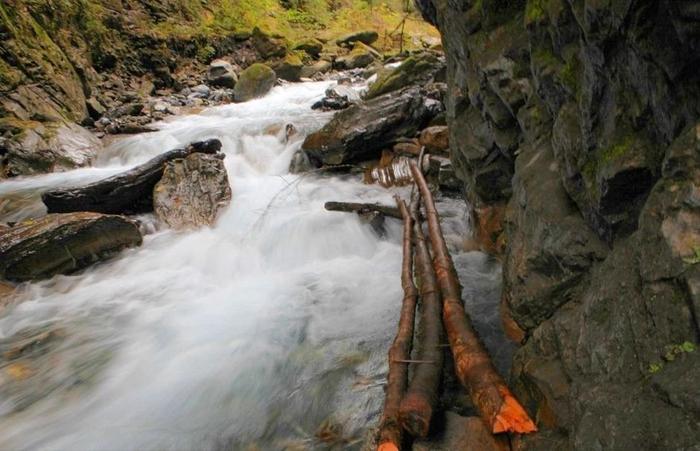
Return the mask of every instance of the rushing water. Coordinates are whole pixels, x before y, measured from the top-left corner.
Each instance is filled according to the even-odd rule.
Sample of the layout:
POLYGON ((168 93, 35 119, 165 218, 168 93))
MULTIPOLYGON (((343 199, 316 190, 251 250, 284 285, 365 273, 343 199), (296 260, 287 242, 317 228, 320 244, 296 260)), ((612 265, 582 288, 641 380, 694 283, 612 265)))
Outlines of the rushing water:
MULTIPOLYGON (((320 127, 331 116, 309 109, 330 84, 323 82, 279 87, 262 100, 214 108, 162 124, 158 132, 126 138, 109 147, 94 168, 0 182, 0 214, 3 220, 17 220, 43 213, 38 193, 51 187, 83 184, 122 171, 165 151, 203 138, 221 139, 234 198, 214 227, 183 233, 151 228, 141 247, 77 274, 21 286, 13 304, 0 313, 0 450, 115 450, 323 449, 318 434, 344 448, 359 448, 382 408, 387 349, 395 331, 400 299, 400 222, 387 219, 385 236, 379 236, 352 214, 326 212, 323 207, 325 200, 393 202, 389 191, 351 178, 288 175, 287 166, 305 134, 320 127), (273 132, 288 122, 301 132, 288 143, 273 132), (23 339, 33 343, 18 357, 11 353, 23 339)), ((499 266, 481 253, 457 253, 455 258, 473 312, 484 332, 493 326, 499 293, 499 266)), ((463 203, 453 200, 441 202, 448 238, 456 250, 467 232, 463 203)), ((503 343, 497 332, 486 332, 487 343, 494 349, 503 343)), ((153 226, 152 217, 140 218, 153 226)))

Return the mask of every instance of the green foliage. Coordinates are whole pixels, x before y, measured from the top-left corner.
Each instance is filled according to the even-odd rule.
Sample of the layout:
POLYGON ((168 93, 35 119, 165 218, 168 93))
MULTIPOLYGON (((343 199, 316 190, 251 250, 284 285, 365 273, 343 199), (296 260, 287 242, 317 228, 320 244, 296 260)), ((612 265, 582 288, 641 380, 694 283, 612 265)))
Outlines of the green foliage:
POLYGON ((525 24, 528 25, 534 23, 540 22, 545 19, 546 13, 546 0, 528 0, 526 5, 525 14, 525 24))
POLYGON ((199 48, 197 52, 197 60, 204 63, 209 63, 213 59, 216 54, 216 49, 212 46, 208 44, 199 48))
POLYGON ((695 344, 689 341, 686 341, 680 344, 675 344, 669 345, 664 348, 664 353, 662 357, 663 362, 657 362, 649 364, 649 373, 653 374, 661 371, 666 363, 676 360, 677 358, 686 354, 695 352, 697 348, 695 344))
POLYGON ((683 261, 688 264, 693 265, 700 264, 700 245, 693 247, 693 251, 694 255, 687 257, 683 258, 683 261))
POLYGON ((616 144, 606 148, 602 149, 600 153, 600 163, 608 163, 613 161, 627 154, 631 149, 634 143, 634 136, 628 135, 616 144))

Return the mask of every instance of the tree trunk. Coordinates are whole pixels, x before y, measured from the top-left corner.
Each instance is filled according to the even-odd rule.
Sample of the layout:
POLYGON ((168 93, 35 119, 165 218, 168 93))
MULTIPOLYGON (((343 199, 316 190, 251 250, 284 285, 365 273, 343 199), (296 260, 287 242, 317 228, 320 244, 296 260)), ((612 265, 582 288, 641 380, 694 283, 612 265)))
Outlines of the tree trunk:
POLYGON ((42 199, 47 208, 49 213, 62 213, 86 211, 110 214, 133 214, 153 211, 153 189, 163 175, 165 162, 186 157, 192 153, 217 153, 221 148, 221 142, 214 139, 206 141, 193 143, 184 148, 172 150, 162 154, 126 172, 80 187, 48 191, 42 195, 42 199))
POLYGON ((399 219, 403 219, 399 208, 378 204, 343 202, 326 202, 324 208, 329 211, 349 212, 362 213, 366 213, 375 211, 383 214, 387 216, 399 219))
POLYGON ((407 210, 404 202, 397 198, 397 202, 404 221, 403 246, 403 259, 401 279, 404 295, 397 334, 389 351, 389 369, 384 409, 378 439, 378 451, 397 451, 401 448, 402 432, 399 422, 399 407, 406 388, 408 375, 408 365, 407 361, 410 357, 414 326, 417 291, 413 281, 412 272, 412 225, 413 221, 407 210))
POLYGON ((494 367, 488 354, 472 325, 464 309, 461 299, 461 288, 442 233, 438 215, 433 198, 426 181, 416 164, 412 161, 411 170, 423 198, 429 229, 429 233, 434 255, 433 262, 444 303, 443 318, 454 359, 456 372, 460 381, 468 390, 472 400, 492 433, 512 432, 517 433, 527 433, 536 431, 536 427, 526 412, 510 391, 494 367))
POLYGON ((443 361, 443 351, 440 345, 443 332, 441 315, 442 309, 441 300, 427 242, 424 235, 418 211, 419 198, 412 205, 412 211, 414 222, 415 248, 415 266, 420 289, 421 309, 421 323, 422 332, 416 342, 417 353, 416 360, 420 362, 416 364, 412 379, 400 407, 400 419, 402 427, 413 435, 424 439, 428 434, 432 416, 437 406, 439 398, 438 391, 440 385, 443 361))

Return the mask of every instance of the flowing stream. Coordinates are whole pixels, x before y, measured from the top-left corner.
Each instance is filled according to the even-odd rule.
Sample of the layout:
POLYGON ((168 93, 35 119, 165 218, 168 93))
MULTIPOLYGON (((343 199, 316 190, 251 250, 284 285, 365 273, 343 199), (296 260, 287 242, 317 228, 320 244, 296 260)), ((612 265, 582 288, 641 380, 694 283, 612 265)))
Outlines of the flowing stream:
MULTIPOLYGON (((327 200, 393 203, 392 192, 375 185, 364 185, 355 177, 289 176, 288 164, 306 134, 321 127, 332 116, 309 109, 332 82, 317 82, 278 87, 262 100, 213 108, 161 124, 158 132, 125 138, 109 147, 93 168, 0 182, 0 221, 16 221, 44 212, 38 194, 51 187, 84 184, 127 169, 160 153, 200 139, 221 139, 234 199, 213 228, 181 233, 158 228, 149 214, 140 218, 148 231, 142 247, 126 251, 108 261, 76 274, 20 286, 12 305, 0 312, 0 450, 199 450, 360 448, 379 416, 383 400, 387 350, 395 332, 400 304, 401 223, 388 219, 383 237, 353 214, 326 212, 322 206, 327 200), (287 143, 276 131, 291 122, 300 132, 287 143), (33 344, 18 357, 11 353, 23 339, 33 344)), ((510 352, 497 326, 500 266, 482 253, 457 251, 469 231, 463 202, 446 198, 440 204, 447 236, 453 248, 469 309, 502 368, 506 367, 510 352)))

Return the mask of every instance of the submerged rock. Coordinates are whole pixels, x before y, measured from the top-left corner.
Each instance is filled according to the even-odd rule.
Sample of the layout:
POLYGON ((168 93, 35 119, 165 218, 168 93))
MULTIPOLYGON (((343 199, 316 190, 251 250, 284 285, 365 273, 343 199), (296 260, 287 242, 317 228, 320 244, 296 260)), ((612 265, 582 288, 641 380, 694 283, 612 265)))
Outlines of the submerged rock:
POLYGON ((227 88, 234 88, 238 79, 232 64, 224 60, 215 60, 210 63, 207 73, 207 79, 210 84, 215 86, 219 86, 227 88))
POLYGON ((332 120, 319 131, 308 136, 303 144, 302 148, 316 167, 328 165, 337 165, 362 161, 378 157, 382 149, 392 146, 395 141, 404 136, 412 136, 442 110, 441 102, 428 97, 428 91, 417 88, 411 88, 403 91, 391 93, 366 102, 357 104, 336 114, 332 120))
POLYGON ((0 135, 5 135, 5 138, 0 138, 0 176, 14 176, 47 173, 67 170, 90 165, 102 147, 101 143, 94 135, 84 128, 76 124, 44 123, 8 119, 0 121, 0 135))
POLYGON ((66 214, 51 214, 37 220, 29 220, 16 225, 11 228, 0 232, 0 277, 15 281, 35 280, 72 272, 86 267, 104 259, 125 248, 140 245, 142 241, 138 226, 135 222, 120 216, 107 215, 85 212, 66 214))
POLYGON ((261 97, 268 93, 274 85, 277 77, 275 72, 269 66, 259 63, 255 63, 246 69, 240 74, 238 82, 234 89, 234 98, 236 102, 244 102, 256 98, 261 97))
POLYGON ((194 228, 213 224, 219 213, 231 200, 231 190, 226 170, 223 162, 224 154, 202 154, 194 153, 183 159, 174 160, 166 163, 163 176, 155 187, 153 196, 155 213, 158 219, 173 228, 178 229, 194 228))

